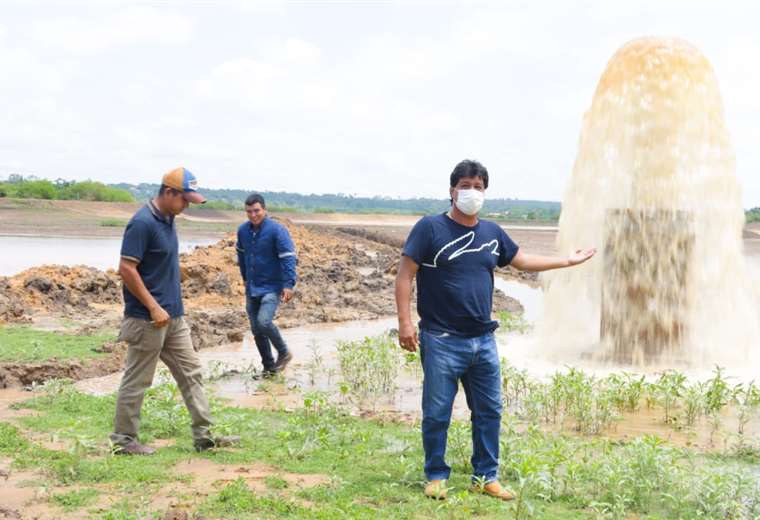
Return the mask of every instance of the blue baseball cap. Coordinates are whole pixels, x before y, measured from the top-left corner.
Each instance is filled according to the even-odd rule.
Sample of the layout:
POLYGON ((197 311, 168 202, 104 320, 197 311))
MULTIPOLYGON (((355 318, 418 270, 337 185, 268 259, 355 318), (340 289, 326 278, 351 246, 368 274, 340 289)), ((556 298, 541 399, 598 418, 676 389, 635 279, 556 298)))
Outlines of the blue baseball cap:
POLYGON ((189 202, 198 204, 202 204, 206 202, 206 198, 201 195, 197 190, 198 182, 195 176, 190 171, 183 167, 178 167, 165 174, 162 180, 163 184, 172 188, 182 193, 184 198, 189 202))

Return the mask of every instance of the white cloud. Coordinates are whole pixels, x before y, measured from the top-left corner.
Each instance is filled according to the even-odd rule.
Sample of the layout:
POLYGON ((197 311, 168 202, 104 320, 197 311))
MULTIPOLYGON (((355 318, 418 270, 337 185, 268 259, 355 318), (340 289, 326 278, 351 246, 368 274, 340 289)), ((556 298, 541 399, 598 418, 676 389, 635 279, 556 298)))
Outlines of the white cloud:
POLYGON ((180 45, 189 42, 193 32, 193 22, 183 15, 145 7, 132 7, 113 13, 108 13, 98 16, 70 16, 37 20, 32 24, 31 37, 37 43, 50 48, 78 54, 100 53, 112 47, 134 45, 148 46, 153 45, 180 45))
POLYGON ((38 3, 17 2, 5 10, 0 33, 0 91, 8 108, 0 120, 0 177, 14 160, 44 176, 148 181, 175 164, 187 164, 209 186, 415 196, 445 196, 447 174, 458 160, 468 156, 484 161, 494 179, 489 195, 559 200, 575 158, 580 123, 601 74, 613 53, 630 38, 655 33, 684 37, 700 47, 714 65, 722 88, 747 205, 760 205, 760 154, 755 152, 760 114, 759 42, 754 25, 760 8, 695 2, 541 2, 459 4, 443 2, 366 3, 204 2, 77 1, 38 3))
POLYGON ((227 61, 214 67, 207 76, 198 80, 195 85, 196 92, 202 96, 216 102, 253 111, 280 112, 295 114, 313 110, 325 110, 333 107, 335 84, 330 78, 324 79, 324 71, 319 68, 322 54, 318 46, 306 41, 292 38, 279 42, 267 41, 254 57, 246 57, 227 61))

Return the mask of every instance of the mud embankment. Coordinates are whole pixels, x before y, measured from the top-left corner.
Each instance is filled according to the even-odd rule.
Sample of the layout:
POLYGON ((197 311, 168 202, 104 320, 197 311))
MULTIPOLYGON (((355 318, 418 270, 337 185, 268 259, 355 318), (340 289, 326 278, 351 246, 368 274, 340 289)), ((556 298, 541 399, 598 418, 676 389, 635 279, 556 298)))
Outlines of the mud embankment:
POLYGON ((123 369, 126 356, 126 345, 121 343, 109 342, 99 347, 99 351, 109 355, 85 360, 62 360, 52 359, 44 362, 26 363, 0 363, 0 388, 26 387, 52 379, 69 379, 78 380, 107 375, 123 369))
MULTIPOLYGON (((285 328, 314 323, 376 319, 395 314, 394 280, 401 247, 377 233, 328 229, 312 229, 282 221, 288 227, 298 252, 298 280, 295 299, 279 308, 276 320, 279 326, 285 328)), ((30 269, 11 277, 0 277, 0 322, 33 323, 41 316, 79 321, 94 329, 117 326, 123 309, 121 279, 114 270, 103 271, 83 266, 70 267, 46 265, 30 269)), ((234 238, 230 236, 213 245, 197 248, 191 253, 181 255, 180 262, 186 317, 191 327, 196 348, 204 348, 241 341, 249 326, 245 310, 245 291, 238 267, 234 238)), ((26 373, 18 366, 3 365, 6 381, 19 381, 23 384, 55 377, 71 377, 75 379, 101 374, 101 370, 119 370, 123 354, 113 354, 114 364, 102 363, 95 369, 86 362, 65 364, 53 361, 28 368, 26 373)), ((522 311, 520 303, 497 291, 494 300, 495 310, 522 311)))

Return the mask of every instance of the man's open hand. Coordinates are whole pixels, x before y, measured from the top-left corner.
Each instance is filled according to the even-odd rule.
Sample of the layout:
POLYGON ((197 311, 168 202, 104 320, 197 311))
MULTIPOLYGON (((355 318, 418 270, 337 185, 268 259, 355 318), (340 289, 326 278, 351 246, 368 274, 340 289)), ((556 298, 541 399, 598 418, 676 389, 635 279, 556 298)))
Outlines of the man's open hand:
POLYGON ((283 303, 287 303, 293 298, 294 294, 294 290, 290 288, 284 288, 281 295, 281 299, 283 303))
POLYGON ((577 250, 573 253, 568 256, 568 265, 572 266, 580 264, 586 261, 595 255, 597 251, 596 248, 585 250, 577 250))

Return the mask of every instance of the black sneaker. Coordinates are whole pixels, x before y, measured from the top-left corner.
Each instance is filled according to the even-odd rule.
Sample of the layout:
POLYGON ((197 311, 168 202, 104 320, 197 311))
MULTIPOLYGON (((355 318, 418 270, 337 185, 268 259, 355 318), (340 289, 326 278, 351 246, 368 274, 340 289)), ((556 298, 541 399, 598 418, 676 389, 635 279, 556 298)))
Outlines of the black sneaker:
POLYGON ((194 441, 194 447, 197 452, 201 452, 216 448, 234 446, 240 443, 240 436, 220 436, 218 437, 201 439, 201 440, 194 441))
POLYGON ((273 372, 282 372, 290 361, 294 358, 291 352, 286 352, 285 356, 279 356, 273 368, 273 372))

